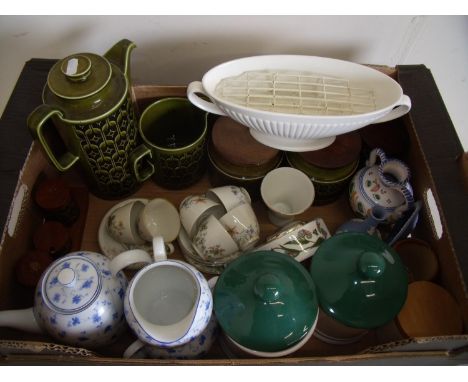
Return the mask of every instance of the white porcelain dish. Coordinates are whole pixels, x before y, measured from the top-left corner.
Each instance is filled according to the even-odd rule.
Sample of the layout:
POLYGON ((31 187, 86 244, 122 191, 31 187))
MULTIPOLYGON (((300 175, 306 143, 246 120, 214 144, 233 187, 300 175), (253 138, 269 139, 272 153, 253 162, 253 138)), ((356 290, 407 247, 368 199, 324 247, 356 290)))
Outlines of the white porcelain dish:
MULTIPOLYGON (((265 55, 242 58, 223 63, 206 72, 201 81, 196 81, 189 84, 187 91, 188 98, 196 106, 208 112, 221 115, 227 115, 242 124, 250 128, 251 135, 261 143, 281 150, 292 151, 307 151, 321 149, 333 143, 335 136, 355 130, 370 124, 388 121, 406 114, 411 109, 411 99, 404 94, 399 84, 387 75, 369 67, 346 61, 323 57, 292 55, 265 55), (221 81, 248 72, 262 72, 269 71, 301 73, 315 73, 318 77, 345 80, 349 89, 364 89, 372 94, 373 106, 371 111, 340 115, 316 115, 263 110, 239 104, 220 96, 216 90, 221 81), (197 95, 202 94, 208 97, 209 101, 197 95)), ((246 85, 248 92, 250 85, 246 85)))

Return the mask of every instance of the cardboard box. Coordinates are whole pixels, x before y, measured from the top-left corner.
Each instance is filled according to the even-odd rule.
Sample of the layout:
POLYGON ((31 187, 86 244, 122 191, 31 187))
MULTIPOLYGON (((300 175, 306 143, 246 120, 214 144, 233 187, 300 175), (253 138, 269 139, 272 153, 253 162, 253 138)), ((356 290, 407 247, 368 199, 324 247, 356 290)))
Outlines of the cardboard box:
MULTIPOLYGON (((457 222, 455 216, 466 210, 465 185, 463 181, 462 150, 442 102, 428 70, 421 66, 414 67, 382 68, 387 74, 397 77, 405 91, 413 100, 413 111, 397 122, 408 135, 410 148, 402 159, 412 168, 412 184, 418 199, 422 199, 424 207, 414 236, 428 241, 437 253, 440 265, 440 277, 436 280, 455 297, 461 309, 465 326, 464 335, 406 339, 384 344, 373 329, 361 341, 348 345, 328 345, 313 337, 304 347, 290 356, 279 359, 231 359, 218 341, 207 356, 199 360, 188 360, 121 359, 122 352, 136 339, 128 330, 115 345, 92 351, 55 344, 45 335, 33 335, 6 328, 0 328, 0 364, 75 364, 98 365, 102 364, 161 365, 266 365, 367 364, 382 365, 405 364, 458 364, 468 362, 468 298, 466 286, 467 274, 466 214, 457 222)), ((18 179, 5 225, 0 246, 0 310, 32 307, 32 290, 18 284, 15 278, 14 269, 17 259, 31 247, 31 235, 41 218, 32 201, 32 190, 40 175, 55 173, 37 144, 32 143, 18 179)), ((98 251, 97 230, 103 216, 116 201, 104 201, 89 194, 89 200, 83 202, 84 209, 88 205, 82 228, 78 233, 81 239, 77 244, 80 249, 98 251)), ((345 194, 337 202, 323 206, 314 206, 298 218, 305 221, 321 216, 332 233, 343 222, 353 216, 345 194)), ((205 192, 210 186, 210 179, 207 173, 202 180, 188 189, 167 192, 149 180, 132 197, 165 197, 176 205, 188 194, 205 192)), ((135 86, 132 91, 140 112, 155 99, 170 96, 185 96, 185 87, 135 86)), ((277 228, 269 223, 262 203, 258 201, 252 204, 261 224, 262 239, 274 232, 277 228)), ((73 188, 84 190, 80 177, 73 170, 65 176, 73 188)), ((184 259, 177 244, 174 257, 184 259)), ((26 108, 21 111, 23 119, 32 109, 26 108)), ((26 129, 25 125, 16 128, 26 129)))

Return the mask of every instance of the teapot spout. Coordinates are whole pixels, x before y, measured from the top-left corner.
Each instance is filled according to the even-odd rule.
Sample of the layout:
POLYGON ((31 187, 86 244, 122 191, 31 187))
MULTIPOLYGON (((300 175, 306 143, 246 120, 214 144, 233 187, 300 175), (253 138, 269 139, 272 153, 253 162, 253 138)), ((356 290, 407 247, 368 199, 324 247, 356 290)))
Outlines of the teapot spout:
POLYGON ((27 309, 17 310, 8 310, 0 312, 0 327, 8 327, 32 333, 43 333, 35 317, 34 312, 32 307, 27 309))
POLYGON ((130 81, 130 54, 132 50, 136 47, 136 44, 131 41, 127 39, 122 39, 109 49, 104 55, 109 61, 119 67, 129 81, 130 81))

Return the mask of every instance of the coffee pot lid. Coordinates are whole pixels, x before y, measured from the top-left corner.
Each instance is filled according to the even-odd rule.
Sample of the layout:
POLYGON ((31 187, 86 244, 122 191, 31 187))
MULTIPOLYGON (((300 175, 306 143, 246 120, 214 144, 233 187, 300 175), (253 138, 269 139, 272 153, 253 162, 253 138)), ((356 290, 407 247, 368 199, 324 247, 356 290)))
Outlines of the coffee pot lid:
POLYGON ((398 255, 392 248, 379 239, 364 233, 341 233, 326 240, 320 246, 312 259, 310 270, 313 279, 316 284, 319 304, 324 312, 338 321, 350 327, 369 329, 381 326, 392 320, 399 313, 405 302, 407 294, 408 282, 407 272, 398 255))
POLYGON ((93 303, 98 296, 102 287, 102 279, 98 266, 87 257, 78 253, 75 255, 69 255, 59 259, 52 264, 42 278, 42 290, 43 300, 50 309, 56 312, 69 314, 81 312, 93 303))
POLYGON ((111 65, 107 59, 101 56, 91 53, 80 53, 71 55, 57 62, 51 69, 48 76, 47 83, 50 90, 59 97, 67 99, 79 99, 87 97, 97 93, 105 87, 110 81, 112 74, 112 70, 111 65))
POLYGON ((273 352, 286 349, 298 342, 312 329, 318 312, 318 306, 314 282, 304 267, 289 256, 273 251, 259 251, 242 255, 227 266, 217 281, 214 292, 214 310, 220 325, 226 334, 242 346, 259 351, 273 352))

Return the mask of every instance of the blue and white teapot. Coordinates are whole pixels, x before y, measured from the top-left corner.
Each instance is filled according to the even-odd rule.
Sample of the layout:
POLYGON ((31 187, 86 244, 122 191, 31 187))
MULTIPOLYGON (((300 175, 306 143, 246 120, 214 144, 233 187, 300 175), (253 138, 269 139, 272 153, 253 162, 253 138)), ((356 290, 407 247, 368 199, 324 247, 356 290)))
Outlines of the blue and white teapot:
POLYGON ((47 333, 59 342, 74 346, 89 348, 94 348, 109 344, 115 341, 126 325, 124 313, 124 298, 128 283, 122 269, 133 263, 151 263, 152 259, 148 253, 141 250, 135 249, 122 253, 112 260, 98 253, 86 251, 73 252, 58 259, 50 265, 42 275, 36 288, 35 294, 34 307, 21 310, 9 310, 0 312, 0 326, 4 326, 35 333, 47 333))

